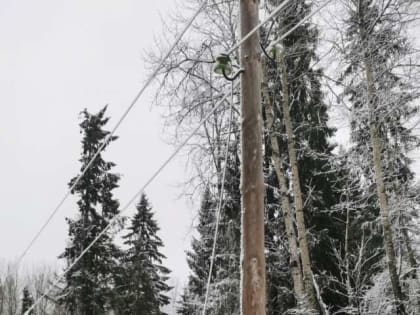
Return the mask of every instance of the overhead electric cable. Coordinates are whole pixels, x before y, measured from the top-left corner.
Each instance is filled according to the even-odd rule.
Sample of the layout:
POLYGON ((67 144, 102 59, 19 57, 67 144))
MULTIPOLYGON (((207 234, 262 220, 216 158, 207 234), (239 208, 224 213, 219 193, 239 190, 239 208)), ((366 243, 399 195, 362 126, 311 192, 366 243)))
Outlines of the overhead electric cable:
POLYGON ((42 226, 29 243, 17 261, 17 266, 19 266, 26 255, 59 210, 67 199, 76 186, 84 176, 95 160, 108 143, 124 120, 148 87, 158 74, 164 63, 170 55, 184 35, 207 4, 207 0, 205 0, 190 19, 187 24, 181 32, 176 38, 174 42, 162 59, 159 64, 146 81, 145 83, 134 98, 128 107, 97 151, 89 162, 67 191, 64 196, 42 226))
POLYGON ((239 41, 231 48, 230 49, 227 53, 229 55, 235 51, 237 49, 248 39, 264 25, 276 16, 280 11, 282 9, 290 2, 290 0, 286 0, 283 2, 275 9, 261 22, 256 26, 239 41))
MULTIPOLYGON (((153 174, 140 189, 127 203, 121 210, 119 214, 113 217, 108 224, 95 238, 80 254, 63 272, 50 286, 47 291, 36 300, 33 304, 23 315, 28 315, 43 298, 48 294, 49 294, 52 288, 57 286, 63 278, 81 259, 98 240, 115 224, 118 219, 145 190, 162 171, 173 159, 189 141, 198 131, 201 127, 216 111, 225 101, 230 94, 231 93, 226 93, 221 99, 207 115, 202 119, 198 125, 189 135, 174 151, 162 164, 153 174)), ((239 81, 234 84, 234 89, 239 86, 239 81)))
MULTIPOLYGON (((275 17, 286 4, 290 2, 290 0, 285 0, 274 10, 261 22, 248 33, 238 42, 231 48, 229 50, 226 54, 230 55, 232 53, 236 50, 248 39, 264 25, 275 17)), ((278 39, 273 42, 269 46, 270 49, 277 44, 282 40, 289 35, 296 29, 301 25, 311 18, 333 0, 326 0, 326 2, 320 6, 310 14, 297 23, 297 24, 278 39)))
POLYGON ((210 262, 210 266, 206 288, 205 299, 203 308, 202 315, 206 314, 208 298, 210 289, 211 280, 211 276, 213 271, 217 240, 218 233, 221 215, 221 211, 223 203, 223 194, 225 183, 227 166, 228 164, 228 159, 230 140, 232 126, 233 114, 234 90, 234 86, 232 82, 230 112, 226 145, 226 148, 224 160, 224 166, 222 176, 222 180, 219 194, 217 210, 216 211, 216 223, 213 240, 213 244, 210 262))
POLYGON ((314 10, 308 15, 301 20, 293 27, 277 39, 271 42, 267 49, 266 50, 268 51, 276 45, 280 43, 280 42, 294 31, 300 26, 311 18, 316 14, 322 10, 325 6, 329 4, 332 0, 326 0, 325 2, 316 9, 314 10))

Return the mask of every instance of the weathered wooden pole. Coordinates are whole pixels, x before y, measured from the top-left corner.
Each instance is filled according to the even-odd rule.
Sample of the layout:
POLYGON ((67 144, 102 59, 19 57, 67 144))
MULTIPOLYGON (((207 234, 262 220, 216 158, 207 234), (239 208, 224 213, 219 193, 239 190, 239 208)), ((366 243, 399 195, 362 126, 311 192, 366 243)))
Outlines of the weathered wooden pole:
MULTIPOLYGON (((242 132, 241 136, 242 152, 241 181, 242 203, 242 237, 241 314, 246 315, 265 315, 265 305, 266 301, 265 294, 266 287, 265 281, 264 232, 264 190, 262 148, 261 87, 261 58, 258 31, 241 45, 241 66, 244 71, 241 77, 241 120, 242 132)), ((259 22, 258 6, 259 0, 240 0, 241 28, 241 36, 243 37, 251 31, 259 22)))

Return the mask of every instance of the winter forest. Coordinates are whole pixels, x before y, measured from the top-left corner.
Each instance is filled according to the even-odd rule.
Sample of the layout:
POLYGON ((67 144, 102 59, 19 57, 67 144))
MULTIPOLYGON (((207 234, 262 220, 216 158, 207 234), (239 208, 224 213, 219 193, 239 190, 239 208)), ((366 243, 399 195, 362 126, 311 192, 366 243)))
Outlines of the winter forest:
MULTIPOLYGON (((285 2, 281 9, 260 28, 261 131, 263 142, 264 203, 264 249, 266 269, 266 314, 271 315, 375 315, 420 315, 420 217, 420 168, 415 166, 420 152, 419 114, 420 78, 419 2, 412 0, 265 0, 259 2, 260 20, 266 18, 285 2)), ((170 281, 172 272, 165 264, 164 246, 152 202, 144 191, 136 198, 133 217, 123 216, 120 201, 113 195, 122 175, 113 171, 118 161, 108 161, 101 153, 118 141, 118 136, 111 133, 106 105, 100 112, 81 111, 79 123, 81 143, 79 160, 80 172, 68 181, 70 192, 77 200, 78 215, 67 218, 68 240, 58 259, 64 268, 37 268, 23 276, 12 262, 0 271, 0 315, 73 315, 128 314, 241 315, 241 103, 239 79, 232 76, 241 71, 239 50, 230 51, 240 39, 240 0, 207 1, 185 0, 179 2, 179 11, 164 19, 166 31, 156 39, 156 46, 145 53, 148 70, 158 68, 153 105, 165 113, 162 119, 166 135, 176 149, 181 145, 188 173, 182 191, 198 205, 189 249, 185 256, 190 271, 186 282, 175 288, 170 281), (190 17, 205 2, 205 6, 161 66, 160 61, 190 17), (67 267, 69 271, 58 281, 54 281, 67 267), (186 146, 183 141, 193 135, 186 146)))

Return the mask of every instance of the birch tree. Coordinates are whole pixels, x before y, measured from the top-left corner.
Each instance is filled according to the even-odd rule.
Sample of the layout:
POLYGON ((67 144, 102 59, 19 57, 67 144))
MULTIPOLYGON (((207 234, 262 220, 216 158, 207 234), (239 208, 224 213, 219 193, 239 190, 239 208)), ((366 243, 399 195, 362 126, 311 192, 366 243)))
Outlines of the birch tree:
POLYGON ((406 299, 398 272, 396 238, 393 222, 395 222, 395 213, 390 205, 391 195, 396 194, 406 195, 401 191, 407 189, 412 178, 412 174, 409 169, 409 160, 407 156, 407 152, 418 146, 418 141, 411 133, 406 124, 417 110, 411 105, 413 100, 417 98, 417 93, 411 84, 405 80, 398 71, 398 65, 410 52, 409 44, 402 33, 406 25, 402 13, 407 11, 406 1, 350 1, 346 3, 349 13, 347 33, 348 44, 345 48, 349 65, 344 73, 344 77, 351 78, 348 84, 351 88, 347 90, 354 107, 352 135, 354 141, 359 143, 359 151, 369 162, 365 168, 367 177, 376 188, 376 197, 379 205, 381 222, 384 236, 384 247, 386 254, 388 271, 394 299, 395 310, 396 314, 407 314, 405 303, 406 299))

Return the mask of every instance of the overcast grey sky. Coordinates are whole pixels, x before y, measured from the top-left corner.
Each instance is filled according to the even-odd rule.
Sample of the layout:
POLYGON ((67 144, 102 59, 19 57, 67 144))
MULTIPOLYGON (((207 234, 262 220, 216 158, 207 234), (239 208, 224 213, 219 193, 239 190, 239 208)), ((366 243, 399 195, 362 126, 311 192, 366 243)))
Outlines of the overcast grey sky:
MULTIPOLYGON (((64 194, 67 188, 67 183, 79 170, 80 137, 78 123, 78 113, 85 107, 92 111, 96 111, 106 104, 110 104, 108 113, 112 118, 107 128, 111 129, 137 92, 145 78, 144 63, 142 57, 143 50, 152 47, 154 34, 158 36, 161 30, 160 15, 164 16, 175 8, 172 0, 139 1, 135 0, 47 0, 29 1, 1 0, 0 5, 0 183, 0 259, 14 259, 20 254, 64 194)), ((117 133, 121 138, 107 150, 105 157, 117 163, 116 171, 123 175, 117 195, 122 205, 126 203, 173 149, 163 141, 163 121, 156 110, 150 110, 150 93, 141 99, 117 133)), ((181 190, 177 185, 184 179, 183 161, 179 158, 152 184, 147 193, 154 207, 161 229, 161 235, 166 245, 164 252, 168 257, 167 264, 175 276, 184 279, 187 272, 184 251, 189 245, 188 233, 192 218, 192 210, 185 200, 177 200, 181 190)), ((53 263, 64 247, 67 230, 64 217, 76 215, 77 209, 72 197, 65 204, 27 256, 24 263, 44 262, 53 263)))

